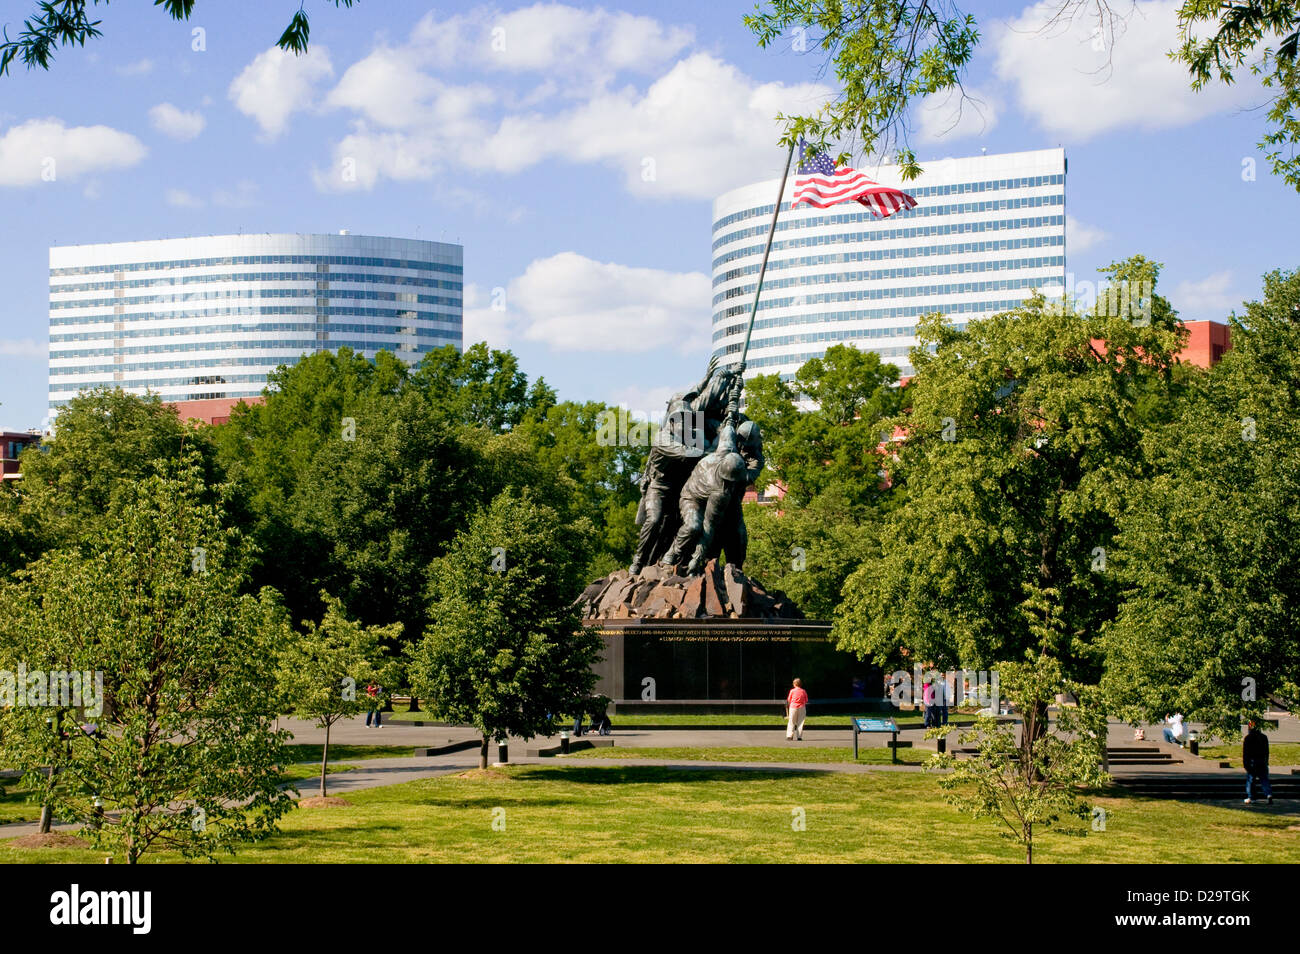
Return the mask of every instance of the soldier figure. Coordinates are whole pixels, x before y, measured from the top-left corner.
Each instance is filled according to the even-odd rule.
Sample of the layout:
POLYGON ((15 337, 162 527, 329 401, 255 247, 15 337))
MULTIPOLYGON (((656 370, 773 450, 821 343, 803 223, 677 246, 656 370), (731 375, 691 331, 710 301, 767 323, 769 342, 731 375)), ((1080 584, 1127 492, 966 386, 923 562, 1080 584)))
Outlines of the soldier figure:
POLYGON ((662 553, 676 526, 672 509, 664 507, 665 501, 675 501, 696 462, 703 456, 704 446, 696 439, 701 436, 685 430, 692 425, 685 419, 691 408, 685 400, 675 399, 669 403, 667 435, 661 431, 650 451, 641 483, 642 495, 636 518, 639 529, 637 550, 629 570, 633 576, 637 575, 645 564, 652 562, 662 553))
POLYGON ((740 414, 741 422, 736 430, 737 450, 746 463, 746 475, 733 497, 723 520, 720 543, 728 564, 742 569, 747 553, 747 532, 743 512, 743 498, 747 488, 757 480, 765 465, 761 436, 757 424, 740 414))
POLYGON ((642 495, 635 522, 640 527, 637 550, 628 571, 635 577, 645 565, 655 562, 669 546, 677 530, 677 502, 682 488, 696 464, 716 440, 718 426, 725 413, 728 398, 737 376, 730 368, 717 372, 715 355, 710 361, 704 378, 689 390, 673 397, 669 402, 665 429, 660 431, 650 451, 641 483, 642 495))
MULTIPOLYGON (((694 543, 694 550, 687 567, 687 576, 699 573, 708 559, 716 555, 715 544, 731 539, 734 548, 739 540, 737 529, 728 519, 738 508, 749 480, 747 461, 738 451, 736 422, 740 380, 737 374, 728 408, 726 422, 720 430, 717 448, 696 464, 681 491, 679 505, 681 526, 671 548, 660 561, 662 565, 675 568, 694 543)), ((750 428, 751 436, 757 428, 750 428)))

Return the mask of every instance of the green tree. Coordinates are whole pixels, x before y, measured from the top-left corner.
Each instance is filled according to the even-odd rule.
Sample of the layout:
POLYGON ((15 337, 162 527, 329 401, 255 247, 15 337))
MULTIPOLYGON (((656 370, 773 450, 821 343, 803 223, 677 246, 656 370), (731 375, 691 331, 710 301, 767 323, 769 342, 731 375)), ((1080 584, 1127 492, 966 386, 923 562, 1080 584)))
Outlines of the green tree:
POLYGON ((573 603, 584 586, 592 528, 586 520, 566 521, 553 509, 536 502, 528 492, 499 494, 456 538, 447 554, 435 561, 430 573, 431 625, 411 655, 411 682, 437 716, 455 724, 472 725, 481 735, 480 766, 486 768, 490 741, 552 733, 552 717, 584 701, 596 683, 592 667, 600 652, 600 636, 583 626, 573 603))
POLYGON ((945 0, 832 0, 820 3, 809 0, 771 0, 743 19, 764 49, 796 31, 827 58, 840 88, 835 98, 811 116, 777 116, 785 127, 781 142, 786 145, 804 137, 825 147, 828 140, 856 140, 865 154, 886 154, 893 148, 904 180, 915 178, 921 170, 908 144, 908 107, 913 99, 957 87, 980 38, 973 18, 945 0))
POLYGON ((831 488, 804 505, 746 503, 744 512, 750 541, 744 570, 768 588, 783 591, 808 618, 830 620, 839 604, 844 581, 865 561, 875 558, 879 552, 877 524, 871 512, 865 513, 837 488, 831 488))
POLYGON ((18 519, 32 541, 32 557, 42 549, 91 540, 101 534, 114 496, 130 489, 164 462, 176 462, 193 453, 205 493, 218 483, 222 470, 207 436, 179 420, 175 410, 162 402, 158 395, 135 396, 118 389, 95 389, 81 393, 60 410, 55 434, 37 451, 24 453, 18 519))
MULTIPOLYGON (((796 36, 800 52, 811 51, 823 57, 822 72, 832 67, 838 89, 832 100, 810 115, 776 117, 783 124, 782 145, 806 137, 824 147, 829 140, 855 142, 862 153, 882 155, 894 150, 903 181, 914 179, 922 170, 908 144, 911 105, 923 96, 961 89, 965 70, 980 41, 976 20, 951 0, 768 0, 743 19, 763 49, 796 36)), ((1261 141, 1275 172, 1300 191, 1300 117, 1300 66, 1297 62, 1300 10, 1292 0, 1184 0, 1178 10, 1178 47, 1169 54, 1188 67, 1191 87, 1198 90, 1214 80, 1230 84, 1244 64, 1271 91, 1275 91, 1267 117, 1271 127, 1261 141)), ((1080 15, 1088 15, 1114 41, 1127 14, 1115 12, 1105 0, 1053 0, 1045 26, 1058 28, 1080 15)))
POLYGON ((1300 703, 1300 646, 1294 637, 1300 609, 1300 405, 1300 270, 1265 275, 1263 301, 1247 303, 1245 315, 1232 321, 1232 350, 1195 388, 1172 422, 1147 434, 1146 447, 1159 472, 1132 486, 1116 539, 1115 568, 1125 588, 1125 602, 1105 637, 1107 668, 1103 685, 1132 718, 1157 718, 1177 710, 1235 736, 1244 719, 1261 715, 1270 697, 1291 708, 1300 703))
POLYGON ((372 361, 344 346, 336 352, 320 352, 305 356, 295 364, 281 366, 269 374, 264 403, 236 405, 226 423, 210 429, 220 463, 247 499, 249 531, 256 543, 258 559, 250 574, 257 585, 271 586, 281 593, 293 619, 320 618, 319 590, 322 586, 341 593, 330 555, 330 541, 299 519, 299 499, 314 479, 335 481, 336 474, 311 475, 317 455, 330 452, 357 431, 358 423, 367 419, 362 409, 402 391, 410 368, 388 351, 380 351, 372 361))
MULTIPOLYGON (((7 74, 14 59, 20 60, 28 69, 39 68, 48 70, 56 49, 71 46, 83 47, 87 40, 101 37, 100 20, 91 20, 90 5, 99 6, 100 0, 38 0, 34 13, 24 21, 23 28, 16 39, 10 40, 6 26, 3 42, 0 46, 0 75, 7 74)), ((277 41, 278 47, 299 55, 307 51, 311 22, 301 5, 277 41)), ((189 20, 196 0, 154 0, 154 6, 162 6, 172 19, 178 21, 189 20)), ((355 0, 333 0, 336 6, 351 7, 355 0)), ((110 0, 101 0, 105 7, 110 0)))
POLYGON ((373 361, 345 346, 336 352, 324 351, 302 357, 296 364, 282 365, 269 374, 263 403, 235 405, 228 422, 213 429, 213 438, 225 466, 248 482, 253 492, 256 511, 263 519, 282 518, 289 508, 288 503, 321 446, 340 438, 346 428, 345 418, 353 417, 358 406, 371 398, 399 393, 409 375, 409 367, 389 352, 380 350, 373 361))
POLYGON ((21 509, 22 496, 14 481, 3 481, 0 485, 0 580, 4 580, 11 574, 39 556, 43 547, 38 530, 24 516, 21 509))
MULTIPOLYGON (((1107 724, 1104 712, 1089 696, 1088 688, 1063 680, 1060 664, 1047 655, 1030 655, 1027 661, 999 666, 1000 688, 1026 714, 1019 741, 1014 724, 1004 723, 989 715, 978 716, 975 726, 957 733, 961 743, 976 745, 976 752, 960 760, 951 753, 936 755, 926 768, 950 770, 939 780, 945 801, 976 818, 989 818, 1000 826, 1000 834, 1024 847, 1026 864, 1032 864, 1035 835, 1048 827, 1060 833, 1083 836, 1089 832, 1088 820, 1104 825, 1104 814, 1099 815, 1082 797, 1083 790, 1098 788, 1108 780, 1104 765, 1107 724), (1079 694, 1080 705, 1061 707, 1054 730, 1045 722, 1048 705, 1061 693, 1079 694)), ((934 735, 949 735, 956 726, 930 732, 934 735)))
POLYGON ((1098 638, 1103 624, 1115 615, 1122 593, 1107 560, 1129 481, 1153 472, 1142 445, 1148 426, 1145 408, 1154 392, 1175 400, 1174 361, 1187 336, 1170 304, 1154 292, 1158 266, 1139 256, 1105 270, 1127 295, 1102 295, 1090 314, 1032 297, 1019 309, 956 329, 936 315, 921 321, 912 360, 917 372, 906 389, 907 412, 896 422, 907 431, 894 476, 906 493, 882 526, 879 558, 865 562, 847 581, 833 631, 844 648, 898 662, 902 648, 943 668, 990 668, 1000 661, 1020 659, 1029 648, 1059 661, 1067 679, 1094 684, 1102 671, 1098 638), (1049 598, 1062 622, 1044 646, 1032 628, 1030 608, 1049 598))
POLYGON ((1214 0, 1185 0, 1179 11, 1179 47, 1173 55, 1188 67, 1194 89, 1199 90, 1216 80, 1229 85, 1235 81, 1237 71, 1244 67, 1274 94, 1266 116, 1271 126, 1260 142, 1275 173, 1300 192, 1300 115, 1300 63, 1296 62, 1300 38, 1300 7, 1292 0, 1247 0, 1227 4, 1214 0), (1275 47, 1260 45, 1277 41, 1275 47))
POLYGON ((879 503, 888 491, 880 472, 886 458, 879 449, 892 427, 890 420, 902 408, 897 366, 882 363, 876 352, 864 352, 851 345, 832 345, 822 358, 809 359, 788 385, 775 375, 761 376, 746 384, 746 414, 757 422, 763 436, 767 465, 758 482, 762 486, 777 478, 785 483, 790 504, 803 504, 832 488, 861 507, 879 503))
POLYGON ((529 385, 527 377, 519 368, 517 359, 511 352, 491 350, 483 341, 461 351, 450 344, 426 353, 412 376, 412 384, 437 398, 449 420, 462 425, 478 425, 494 431, 506 430, 515 426, 530 412, 542 411, 556 403, 556 394, 541 378, 529 385))
POLYGON ((347 434, 333 433, 323 440, 293 494, 292 531, 320 556, 304 581, 326 587, 340 597, 349 614, 368 624, 400 623, 405 640, 418 640, 425 626, 427 609, 424 589, 429 563, 442 553, 485 496, 486 463, 479 447, 462 439, 461 432, 443 421, 423 392, 410 389, 361 402, 351 410, 353 426, 347 434))
POLYGON ((372 682, 390 688, 397 676, 395 661, 385 659, 385 641, 395 641, 400 634, 401 623, 385 627, 364 626, 348 618, 339 600, 321 593, 326 609, 322 622, 305 621, 303 634, 285 640, 277 657, 277 679, 283 698, 296 715, 317 720, 317 726, 325 730, 321 764, 319 791, 322 798, 327 795, 327 777, 331 728, 340 720, 354 716, 365 710, 368 700, 365 687, 372 682))
POLYGON ((635 548, 637 537, 635 518, 639 498, 638 473, 649 449, 597 440, 603 415, 619 413, 619 409, 597 402, 580 403, 567 401, 530 412, 515 430, 528 442, 542 471, 561 475, 571 481, 569 508, 575 516, 587 517, 597 529, 592 564, 586 574, 591 578, 599 578, 628 563, 635 548))
POLYGON ((41 785, 50 769, 58 779, 47 791, 56 816, 86 823, 95 844, 109 847, 134 864, 146 851, 168 847, 188 857, 213 857, 271 833, 291 802, 279 786, 285 734, 274 729, 277 697, 265 667, 273 655, 274 594, 240 595, 244 562, 238 533, 224 525, 221 502, 212 503, 194 456, 114 493, 101 539, 44 554, 3 589, 7 611, 0 623, 1 668, 98 674, 104 691, 100 700, 50 708, 15 706, 0 713, 4 760, 41 785))

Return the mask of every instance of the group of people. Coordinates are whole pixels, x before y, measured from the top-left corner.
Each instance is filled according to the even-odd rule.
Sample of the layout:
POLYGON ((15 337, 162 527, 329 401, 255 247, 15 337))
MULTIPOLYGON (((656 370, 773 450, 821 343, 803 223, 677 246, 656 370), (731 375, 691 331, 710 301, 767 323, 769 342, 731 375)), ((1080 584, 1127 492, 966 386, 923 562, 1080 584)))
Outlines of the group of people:
POLYGON ((577 712, 574 718, 573 733, 574 737, 578 737, 584 734, 584 718, 590 714, 591 729, 601 736, 609 736, 612 731, 612 723, 607 713, 610 698, 603 696, 595 696, 579 703, 577 707, 577 712))

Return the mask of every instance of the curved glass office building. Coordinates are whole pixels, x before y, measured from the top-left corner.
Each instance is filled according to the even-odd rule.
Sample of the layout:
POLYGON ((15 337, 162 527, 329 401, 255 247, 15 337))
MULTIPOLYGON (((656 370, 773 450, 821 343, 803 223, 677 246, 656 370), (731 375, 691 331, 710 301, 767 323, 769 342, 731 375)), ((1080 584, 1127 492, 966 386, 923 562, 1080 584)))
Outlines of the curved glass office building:
MULTIPOLYGON (((879 220, 853 201, 822 210, 803 208, 787 211, 795 180, 793 171, 787 184, 747 360, 746 376, 779 372, 787 380, 810 358, 822 356, 830 345, 845 343, 876 352, 909 376, 916 318, 941 311, 957 326, 1016 307, 1036 289, 1057 298, 1065 287, 1065 157, 1062 149, 925 162, 921 178, 902 184, 894 167, 862 170, 884 184, 902 187, 918 200, 918 206, 879 220)), ((722 364, 739 360, 779 180, 773 180, 733 190, 716 199, 713 208, 713 349, 722 364)))
POLYGON ((347 346, 370 357, 383 348, 414 364, 426 352, 448 344, 462 347, 463 247, 446 243, 344 234, 249 234, 59 247, 50 248, 50 406, 52 414, 82 389, 119 386, 132 393, 155 392, 168 402, 257 396, 276 366, 294 363, 305 354, 347 346))

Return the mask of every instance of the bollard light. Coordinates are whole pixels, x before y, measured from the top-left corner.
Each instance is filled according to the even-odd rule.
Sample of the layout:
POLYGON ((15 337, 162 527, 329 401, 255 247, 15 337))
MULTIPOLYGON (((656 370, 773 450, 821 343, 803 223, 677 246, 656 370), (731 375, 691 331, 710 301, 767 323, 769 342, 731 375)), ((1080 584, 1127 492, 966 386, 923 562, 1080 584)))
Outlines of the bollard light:
POLYGON ((568 730, 561 730, 560 735, 561 754, 569 754, 570 748, 570 734, 568 730))
POLYGON ((1195 730, 1189 730, 1188 735, 1188 744, 1189 750, 1192 755, 1199 755, 1199 733, 1195 730))
POLYGON ((503 741, 498 743, 498 762, 502 764, 508 763, 508 743, 503 741))

